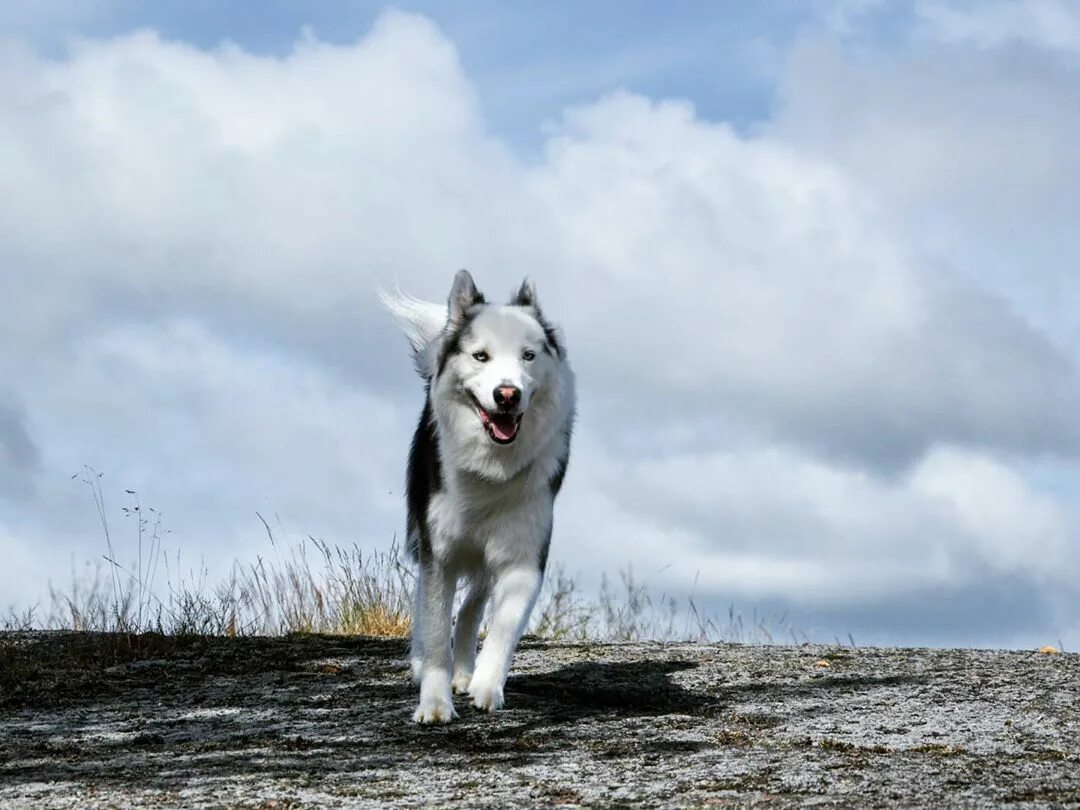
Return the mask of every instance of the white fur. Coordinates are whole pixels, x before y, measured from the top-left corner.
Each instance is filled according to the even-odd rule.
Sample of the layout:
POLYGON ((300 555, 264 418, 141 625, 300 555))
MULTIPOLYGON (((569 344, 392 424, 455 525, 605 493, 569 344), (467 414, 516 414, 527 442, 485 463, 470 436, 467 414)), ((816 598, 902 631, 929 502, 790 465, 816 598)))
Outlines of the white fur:
POLYGON ((420 686, 420 699, 413 719, 419 723, 446 723, 456 717, 451 691, 468 693, 474 706, 487 712, 501 708, 504 686, 518 640, 526 626, 542 582, 541 562, 551 537, 554 495, 550 483, 567 458, 574 411, 574 377, 562 351, 545 350, 546 338, 535 310, 518 306, 486 306, 474 316, 457 352, 438 374, 438 354, 454 323, 455 308, 420 301, 399 295, 396 300, 383 300, 408 335, 421 373, 428 379, 442 473, 441 488, 428 500, 426 516, 430 542, 429 553, 420 555, 411 658, 413 677, 420 686), (492 411, 494 387, 507 384, 520 388, 523 415, 515 440, 506 446, 495 443, 485 429, 471 397, 492 411), (458 614, 451 643, 451 609, 456 586, 463 578, 471 588, 458 614), (493 607, 485 643, 476 656, 477 635, 488 601, 493 607), (474 351, 488 352, 488 362, 474 360, 474 351), (526 348, 536 353, 531 362, 522 356, 526 348), (442 317, 438 333, 432 327, 442 317))
POLYGON ((381 303, 396 319, 406 336, 413 351, 417 370, 425 379, 434 375, 439 342, 448 318, 448 310, 446 305, 423 301, 407 294, 396 288, 392 293, 380 289, 378 293, 381 303))

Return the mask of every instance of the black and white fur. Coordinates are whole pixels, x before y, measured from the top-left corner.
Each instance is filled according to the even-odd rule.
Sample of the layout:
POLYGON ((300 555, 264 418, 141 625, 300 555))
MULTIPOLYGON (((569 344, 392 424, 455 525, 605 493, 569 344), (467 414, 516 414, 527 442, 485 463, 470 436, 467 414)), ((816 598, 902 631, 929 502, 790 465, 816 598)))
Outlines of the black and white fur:
POLYGON ((419 301, 401 294, 383 295, 383 302, 401 324, 410 341, 418 371, 426 382, 426 401, 412 443, 408 466, 408 550, 418 564, 410 664, 421 694, 413 718, 418 723, 447 723, 456 717, 451 692, 468 693, 475 708, 493 712, 504 704, 504 686, 517 643, 525 628, 540 589, 552 533, 553 504, 566 472, 575 407, 574 381, 561 335, 543 317, 532 283, 525 281, 507 306, 488 304, 464 269, 455 275, 447 306, 419 301), (465 580, 469 588, 451 631, 452 605, 459 580, 465 580), (493 609, 483 647, 477 656, 477 633, 489 600, 493 609))

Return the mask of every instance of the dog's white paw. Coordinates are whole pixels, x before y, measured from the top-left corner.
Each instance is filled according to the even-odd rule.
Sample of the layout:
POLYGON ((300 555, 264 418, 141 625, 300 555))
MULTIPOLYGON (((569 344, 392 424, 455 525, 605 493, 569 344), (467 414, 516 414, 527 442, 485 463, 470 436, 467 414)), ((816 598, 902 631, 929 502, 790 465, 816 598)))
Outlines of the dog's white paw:
POLYGON ((466 694, 469 690, 472 679, 472 671, 461 671, 455 673, 451 683, 454 694, 466 694))
POLYGON ((430 698, 422 699, 414 712, 413 717, 414 722, 420 724, 446 724, 459 717, 451 700, 447 698, 430 698))
POLYGON ((468 690, 473 706, 487 712, 493 712, 503 707, 504 701, 503 686, 498 683, 490 683, 485 680, 474 677, 469 685, 468 690))

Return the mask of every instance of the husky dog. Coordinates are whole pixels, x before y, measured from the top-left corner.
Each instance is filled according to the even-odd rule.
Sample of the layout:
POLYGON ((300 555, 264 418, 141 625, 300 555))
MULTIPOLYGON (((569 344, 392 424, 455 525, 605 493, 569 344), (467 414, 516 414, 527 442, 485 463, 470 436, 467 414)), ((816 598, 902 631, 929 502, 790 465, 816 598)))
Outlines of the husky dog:
POLYGON ((540 590, 552 533, 553 504, 566 472, 575 407, 574 380, 560 333, 543 317, 533 284, 526 279, 508 305, 488 304, 464 269, 455 275, 447 306, 419 301, 401 294, 383 295, 383 303, 400 323, 410 341, 416 365, 426 385, 425 405, 412 441, 407 473, 408 551, 418 564, 410 660, 414 682, 420 685, 420 699, 412 719, 420 724, 447 723, 456 717, 451 692, 468 693, 475 708, 493 712, 504 704, 504 686, 515 650, 540 590), (468 589, 451 635, 451 613, 457 585, 464 578, 468 589), (478 631, 489 599, 493 607, 483 648, 476 654, 478 631))

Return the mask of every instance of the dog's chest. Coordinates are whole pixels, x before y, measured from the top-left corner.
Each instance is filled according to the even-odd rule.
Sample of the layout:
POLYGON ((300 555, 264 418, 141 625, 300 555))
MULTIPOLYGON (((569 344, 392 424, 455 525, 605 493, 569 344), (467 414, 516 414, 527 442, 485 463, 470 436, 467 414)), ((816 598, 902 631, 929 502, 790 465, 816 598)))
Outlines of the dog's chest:
POLYGON ((501 555, 507 545, 518 547, 535 545, 545 539, 551 522, 552 504, 547 490, 533 486, 527 475, 520 480, 500 483, 458 481, 432 497, 428 511, 434 553, 440 557, 477 557, 486 559, 501 555))

